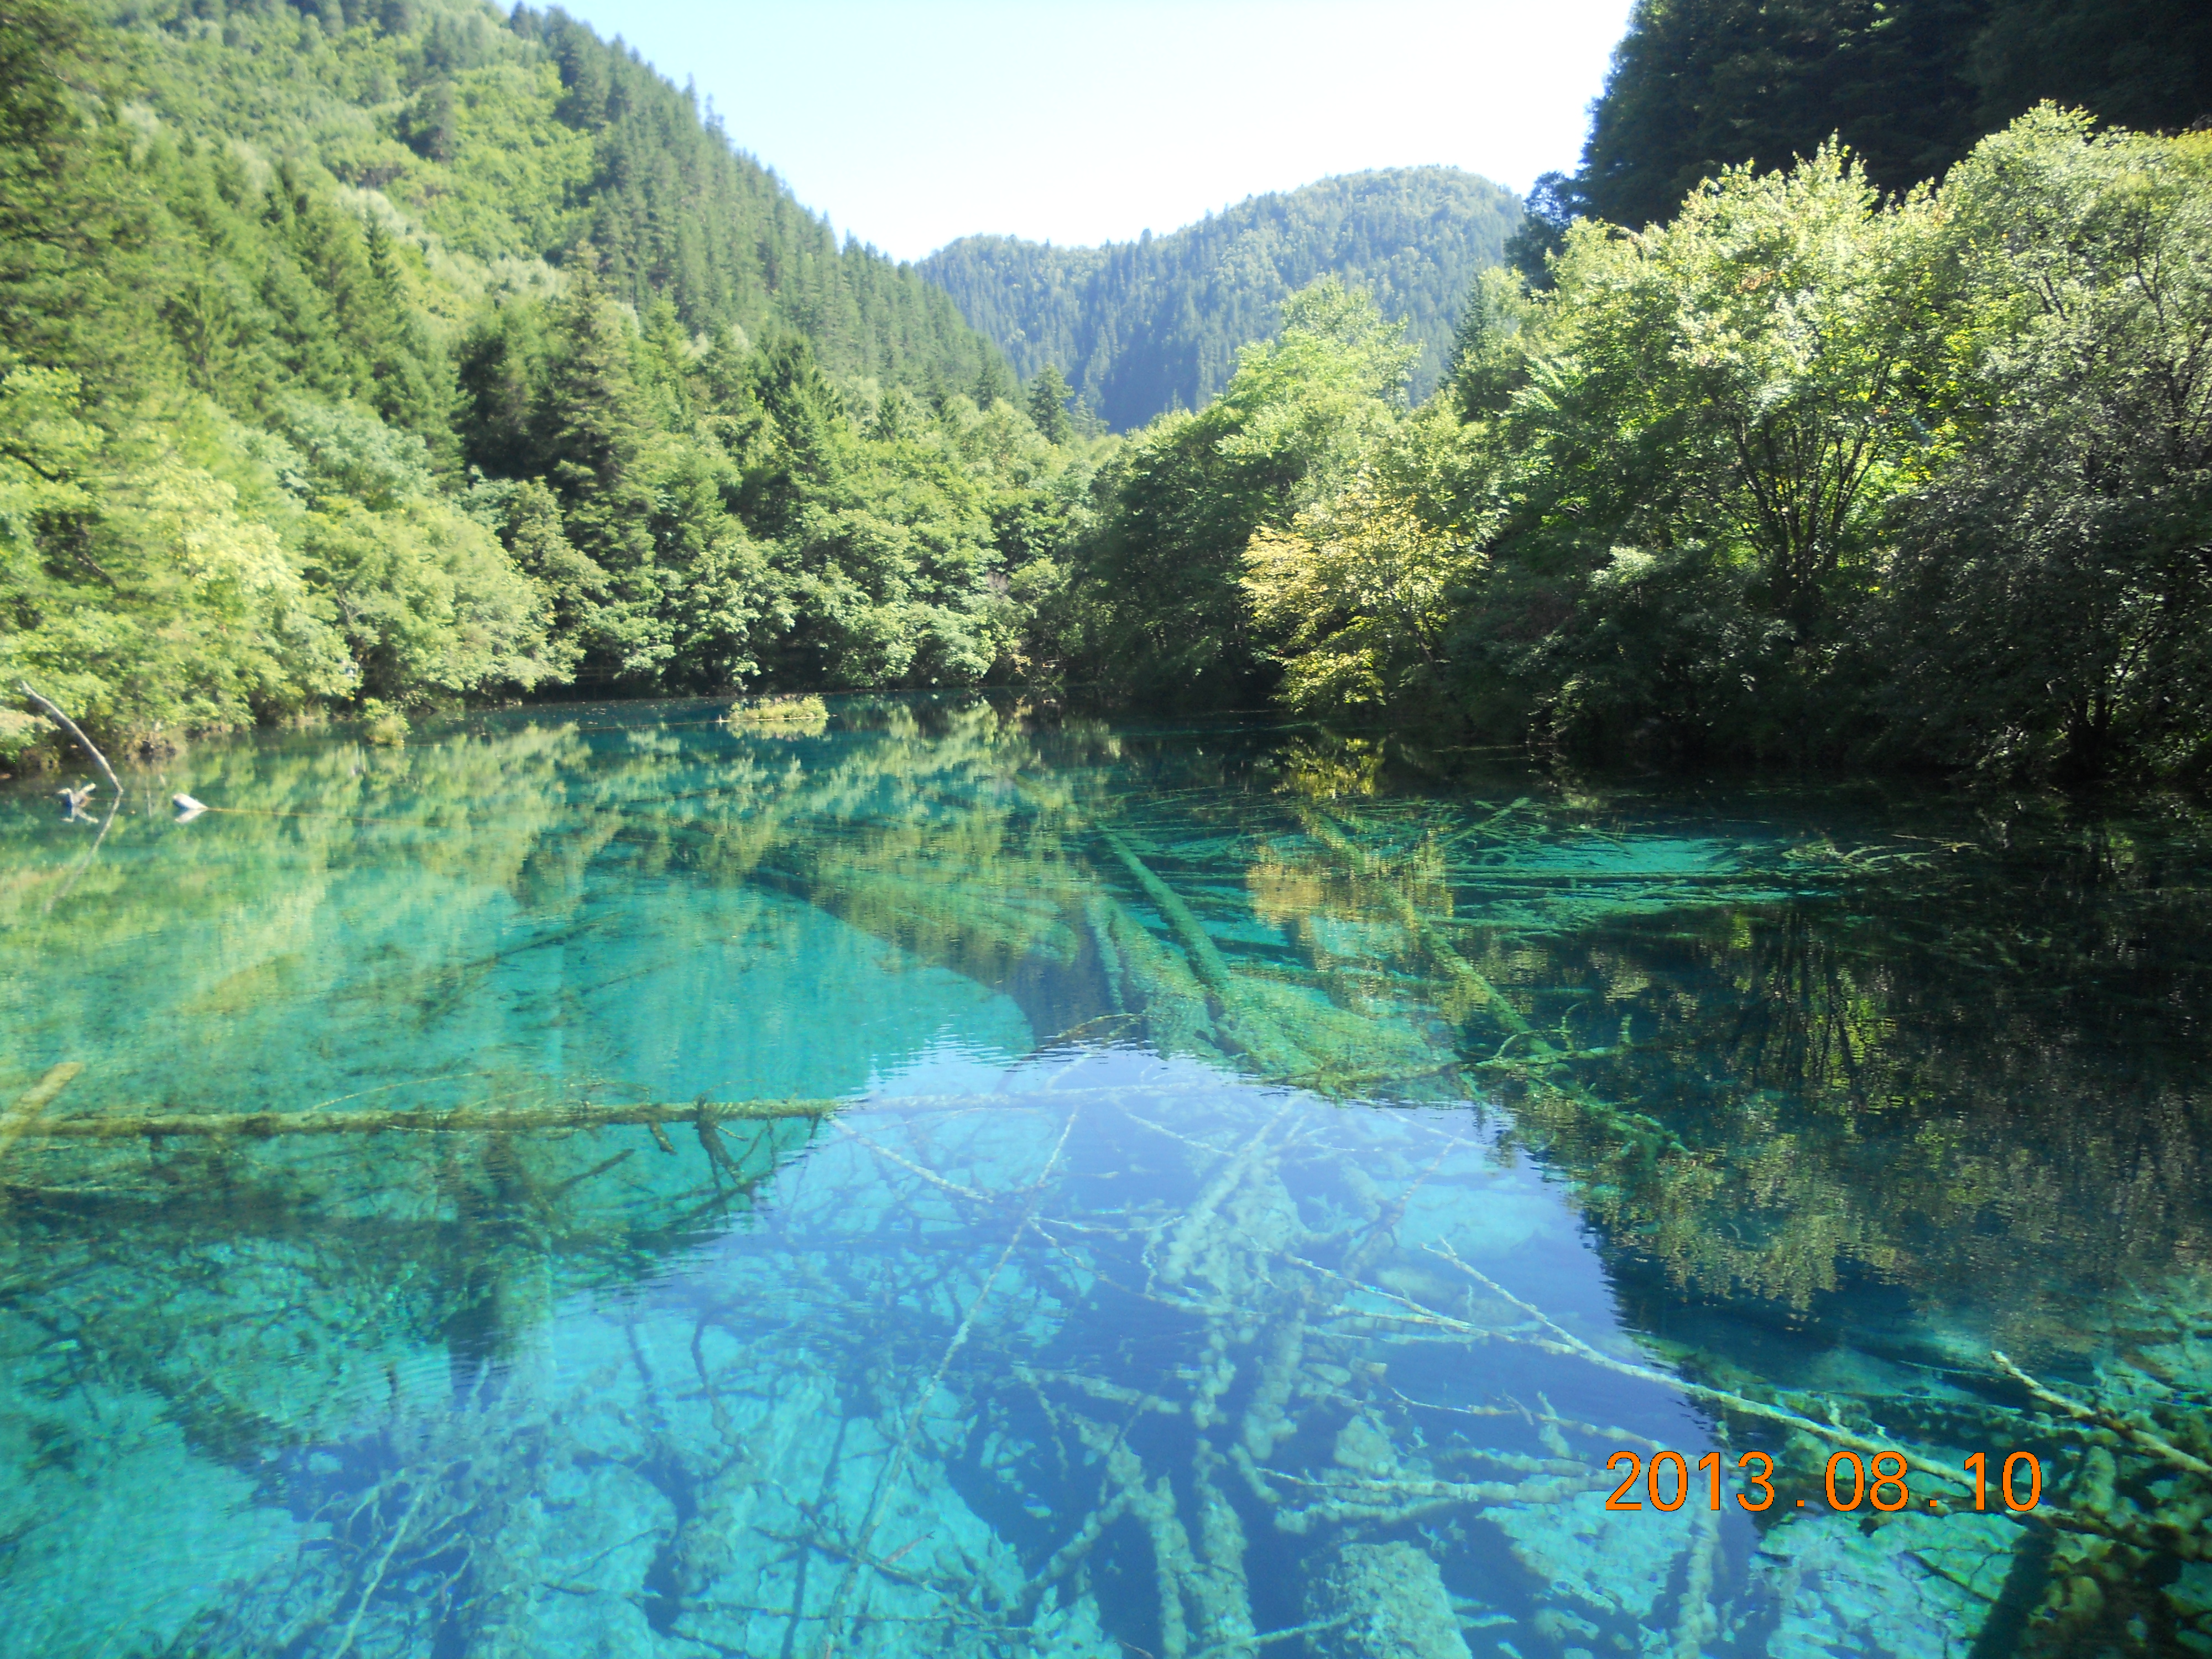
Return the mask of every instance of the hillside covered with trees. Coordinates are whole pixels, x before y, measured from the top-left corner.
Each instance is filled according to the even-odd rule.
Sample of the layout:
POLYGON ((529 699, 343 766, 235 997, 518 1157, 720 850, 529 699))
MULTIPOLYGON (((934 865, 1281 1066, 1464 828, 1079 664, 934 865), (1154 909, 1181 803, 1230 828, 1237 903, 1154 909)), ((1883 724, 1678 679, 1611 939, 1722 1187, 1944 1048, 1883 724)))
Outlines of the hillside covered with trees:
POLYGON ((1061 247, 1004 236, 963 237, 920 262, 917 270, 951 295, 970 323, 997 343, 1024 380, 1052 364, 1115 430, 1133 428, 1174 406, 1195 410, 1220 392, 1235 372, 1241 347, 1272 335, 1285 297, 1328 275, 1372 294, 1386 319, 1402 324, 1415 352, 1409 386, 1422 398, 1443 379, 1460 307, 1475 272, 1496 264, 1521 215, 1517 198, 1503 188, 1458 168, 1421 166, 1325 179, 1293 191, 1255 196, 1170 234, 1094 247, 1061 247))
MULTIPOLYGON (((21 0, 0 14, 0 679, 29 678, 125 749, 260 720, 576 684, 630 694, 744 684, 763 675, 836 684, 927 684, 1009 671, 1020 656, 1012 565, 1084 498, 1081 464, 1037 434, 999 354, 912 271, 830 233, 652 70, 558 13, 501 15, 469 0, 134 6, 106 15, 72 0, 21 0)), ((0 761, 52 745, 44 723, 11 710, 0 728, 0 761)))
POLYGON ((2155 0, 1794 0, 1778 5, 1745 0, 1639 0, 1598 104, 1577 183, 1589 212, 1615 223, 1637 227, 1671 216, 1688 192, 1729 165, 1784 166, 1839 137, 1881 189, 1895 192, 1936 176, 2040 100, 2090 110, 2106 121, 2140 131, 2179 130, 2212 119, 2212 10, 2155 0))

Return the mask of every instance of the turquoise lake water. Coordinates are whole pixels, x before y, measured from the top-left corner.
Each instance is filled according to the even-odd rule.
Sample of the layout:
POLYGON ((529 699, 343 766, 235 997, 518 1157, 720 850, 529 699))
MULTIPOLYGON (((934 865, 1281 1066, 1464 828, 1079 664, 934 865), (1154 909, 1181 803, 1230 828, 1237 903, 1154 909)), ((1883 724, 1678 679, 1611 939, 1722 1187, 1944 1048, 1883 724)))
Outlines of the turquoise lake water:
POLYGON ((2212 1456, 2211 821, 2183 802, 2107 810, 1950 793, 1590 780, 1265 724, 1109 725, 1004 700, 831 700, 826 719, 734 727, 709 703, 553 707, 421 727, 399 748, 326 732, 203 747, 138 773, 113 820, 64 821, 48 777, 0 785, 0 1655, 1143 1656, 1145 1659, 2212 1652, 2212 1484, 2168 1457, 2212 1456), (1973 1507, 1972 1454, 2037 1458, 2038 1511, 1973 1507), (1907 1467, 1899 1508, 1854 1504, 1848 1454, 1907 1467), (2072 1423, 2002 1370, 1991 1351, 2123 1427, 2072 1423))

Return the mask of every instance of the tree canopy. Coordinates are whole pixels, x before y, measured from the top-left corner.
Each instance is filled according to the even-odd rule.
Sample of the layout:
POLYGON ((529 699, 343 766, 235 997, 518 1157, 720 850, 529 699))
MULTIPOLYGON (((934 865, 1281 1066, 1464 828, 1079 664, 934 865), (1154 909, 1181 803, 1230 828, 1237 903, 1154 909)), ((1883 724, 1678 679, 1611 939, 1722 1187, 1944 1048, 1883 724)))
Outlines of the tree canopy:
POLYGON ((1832 146, 1783 172, 1727 169, 1662 225, 1633 236, 1587 219, 1568 228, 1540 291, 1501 271, 1479 283, 1462 331, 1453 387, 1420 411, 1347 419, 1334 488, 1255 528, 1243 558, 1242 625, 1267 630, 1283 695, 1300 708, 1420 711, 1556 751, 1943 765, 2012 776, 2200 775, 2212 758, 2212 135, 2140 136, 2044 106, 1980 143, 1937 187, 1887 200, 1856 161, 1832 146))
POLYGON ((1876 187, 1893 192, 1942 173, 1987 135, 2046 100, 2137 130, 2175 131, 2212 118, 2212 14, 2138 0, 1638 0, 1594 115, 1577 182, 1590 212, 1632 228, 1667 217, 1698 184, 1730 165, 1784 167, 1835 136, 1851 149, 1876 187))
MULTIPOLYGON (((1941 160, 1937 87, 1874 149, 1845 137, 1766 166, 1788 124, 1761 88, 1833 70, 1841 10, 1819 10, 1718 107, 1753 159, 1713 167, 1633 233, 1612 222, 1595 174, 1542 180, 1517 228, 1508 197, 1448 169, 1339 179, 1118 250, 956 244, 934 274, 988 297, 1005 269, 1028 273, 984 323, 1014 342, 1012 366, 938 287, 829 232, 635 58, 556 13, 253 0, 208 15, 176 0, 107 15, 73 0, 15 0, 0 30, 0 680, 30 678, 114 744, 156 750, 194 731, 580 687, 620 694, 1070 680, 1155 704, 1285 705, 1312 717, 1416 719, 1540 751, 1938 766, 2007 778, 2201 777, 2212 764, 2212 132, 2162 135, 2045 102, 1941 160)), ((1961 2, 1959 12, 1870 11, 1849 49, 1875 80, 1831 79, 1819 118, 1921 85, 1915 28, 1966 30, 1974 122, 2057 40, 2125 107, 2179 107, 2186 76, 2147 61, 2083 12, 1961 2)), ((1638 10, 1594 146, 1674 34, 1750 74, 1747 40, 1786 18, 1650 4, 1638 10)), ((0 765, 56 756, 54 728, 13 708, 0 721, 0 765)))

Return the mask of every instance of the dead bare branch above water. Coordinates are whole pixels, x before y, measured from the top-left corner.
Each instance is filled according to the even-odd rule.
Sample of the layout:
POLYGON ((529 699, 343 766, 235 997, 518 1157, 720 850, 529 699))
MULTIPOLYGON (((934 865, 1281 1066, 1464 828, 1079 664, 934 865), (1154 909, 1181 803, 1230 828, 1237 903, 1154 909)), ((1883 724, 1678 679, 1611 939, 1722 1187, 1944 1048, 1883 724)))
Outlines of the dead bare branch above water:
POLYGON ((106 757, 68 714, 56 704, 39 692, 26 680, 19 680, 18 685, 22 693, 67 732, 91 758, 119 799, 123 793, 119 781, 106 757))

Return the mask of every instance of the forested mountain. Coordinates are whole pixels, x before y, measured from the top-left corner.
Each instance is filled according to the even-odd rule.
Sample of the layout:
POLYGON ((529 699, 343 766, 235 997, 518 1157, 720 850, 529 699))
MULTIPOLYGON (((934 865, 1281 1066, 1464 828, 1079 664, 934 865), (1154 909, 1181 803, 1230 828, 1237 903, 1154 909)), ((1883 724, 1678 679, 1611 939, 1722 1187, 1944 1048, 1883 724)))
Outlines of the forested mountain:
POLYGON ((989 355, 939 295, 873 250, 837 240, 768 169, 733 148, 693 101, 637 58, 560 12, 517 9, 509 18, 476 0, 305 0, 300 4, 161 0, 124 7, 100 46, 122 73, 133 113, 179 140, 247 144, 263 163, 289 163, 365 193, 344 204, 424 244, 441 280, 465 291, 531 285, 586 244, 595 250, 612 296, 641 310, 665 297, 688 333, 734 323, 756 337, 783 329, 805 334, 829 372, 969 386, 989 355))
MULTIPOLYGON (((830 233, 636 58, 556 13, 501 15, 472 1, 164 0, 103 13, 78 0, 10 0, 0 29, 0 680, 27 677, 125 749, 247 721, 582 682, 636 692, 775 681, 821 685, 966 682, 1018 663, 1029 565, 1085 500, 1089 464, 1038 434, 996 349, 914 273, 830 233)), ((21 711, 0 709, 0 762, 53 747, 52 731, 21 711)))
POLYGON ((1897 191, 1940 173, 1987 135, 2046 99, 2135 130, 2179 131, 2212 118, 2212 9, 2154 0, 1638 0, 1594 117, 1577 184, 1589 212, 1634 228, 1671 216, 1691 188, 1729 164, 1784 167, 1838 134, 1883 189, 1897 191))
POLYGON ((922 260, 917 269, 952 296, 964 318, 998 343, 1025 380, 1050 363, 1062 369, 1082 399, 1115 428, 1134 428, 1171 406, 1195 409, 1219 392, 1237 368, 1238 347, 1273 334, 1282 301, 1325 275, 1368 290, 1418 349, 1410 385, 1414 397, 1425 396, 1443 376, 1460 307, 1474 272, 1496 263, 1520 216, 1518 199, 1504 188, 1456 168, 1425 166, 1332 177, 1291 191, 1256 196, 1170 234, 1096 247, 1061 247, 1000 236, 963 237, 922 260))

